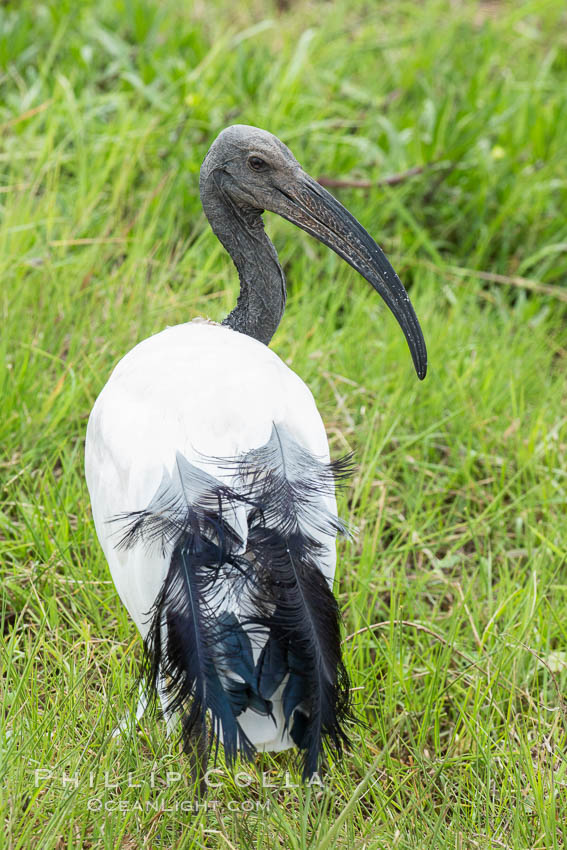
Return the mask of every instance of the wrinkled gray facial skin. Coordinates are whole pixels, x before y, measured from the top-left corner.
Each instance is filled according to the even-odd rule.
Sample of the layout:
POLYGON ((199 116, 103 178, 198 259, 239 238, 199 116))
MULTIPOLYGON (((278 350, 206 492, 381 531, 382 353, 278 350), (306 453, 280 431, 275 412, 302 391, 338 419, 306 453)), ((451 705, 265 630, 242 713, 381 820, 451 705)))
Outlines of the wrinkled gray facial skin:
POLYGON ((233 125, 222 131, 212 145, 201 167, 200 190, 204 212, 213 230, 234 261, 240 278, 240 293, 236 307, 222 323, 268 344, 279 324, 285 308, 286 295, 285 278, 273 246, 263 229, 262 212, 267 211, 279 214, 331 248, 365 278, 382 297, 396 318, 406 338, 418 377, 424 379, 427 368, 427 352, 419 322, 403 285, 381 249, 363 227, 338 201, 303 170, 291 152, 277 137, 266 131, 246 125, 233 125))

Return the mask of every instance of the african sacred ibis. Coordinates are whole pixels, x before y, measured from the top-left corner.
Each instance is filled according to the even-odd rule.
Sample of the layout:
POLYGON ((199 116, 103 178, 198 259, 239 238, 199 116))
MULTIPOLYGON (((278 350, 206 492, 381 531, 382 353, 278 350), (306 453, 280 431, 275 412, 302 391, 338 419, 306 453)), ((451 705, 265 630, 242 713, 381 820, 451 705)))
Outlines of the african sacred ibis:
POLYGON ((419 323, 404 287, 380 248, 356 219, 302 169, 288 148, 273 134, 250 126, 234 125, 219 133, 200 170, 200 196, 209 224, 234 261, 241 282, 237 305, 221 324, 201 319, 166 329, 138 344, 119 362, 94 405, 86 432, 86 474, 96 529, 119 594, 144 639, 152 690, 158 694, 169 725, 180 717, 185 738, 207 740, 207 719, 230 764, 238 753, 250 759, 256 751, 281 750, 295 745, 303 751, 304 778, 316 771, 323 743, 341 753, 349 709, 348 679, 341 659, 339 610, 332 589, 335 566, 335 537, 344 528, 336 515, 335 479, 346 471, 342 462, 331 463, 324 426, 308 387, 267 347, 284 313, 287 285, 275 250, 263 228, 262 211, 277 212, 331 248, 363 276, 385 300, 405 334, 419 379, 426 375, 426 349, 419 323))

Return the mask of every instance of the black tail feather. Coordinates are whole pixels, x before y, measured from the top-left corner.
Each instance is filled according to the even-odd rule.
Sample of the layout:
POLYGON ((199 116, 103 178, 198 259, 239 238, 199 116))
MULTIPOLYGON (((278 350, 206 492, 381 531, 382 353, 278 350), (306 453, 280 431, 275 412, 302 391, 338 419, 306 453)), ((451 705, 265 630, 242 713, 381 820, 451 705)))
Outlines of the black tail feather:
POLYGON ((303 750, 303 775, 306 780, 315 772, 324 740, 340 756, 343 746, 350 743, 343 723, 351 718, 349 680, 341 658, 340 635, 340 610, 327 582, 315 562, 316 543, 300 533, 285 538, 273 529, 258 528, 250 532, 249 543, 256 555, 256 567, 253 578, 252 600, 255 612, 250 618, 250 623, 269 630, 269 637, 258 662, 258 688, 261 698, 270 698, 288 675, 281 697, 286 727, 298 747, 303 750))
POLYGON ((273 701, 281 698, 286 730, 303 753, 303 776, 308 779, 316 770, 324 743, 340 755, 348 740, 344 723, 352 718, 348 677, 341 658, 339 607, 318 564, 323 552, 322 536, 333 540, 337 533, 347 533, 344 524, 326 507, 325 496, 352 471, 350 457, 331 464, 320 462, 298 444, 281 426, 275 427, 266 446, 222 463, 231 474, 231 488, 178 455, 173 477, 165 473, 161 485, 146 509, 114 518, 122 523, 119 547, 158 543, 163 553, 172 550, 168 574, 152 608, 150 627, 145 643, 147 676, 155 691, 161 681, 167 696, 166 711, 181 714, 184 737, 194 737, 199 728, 204 740, 209 716, 215 740, 221 732, 228 764, 239 754, 251 760, 255 748, 238 721, 239 714, 248 709, 273 717, 273 701), (248 525, 246 547, 241 532, 234 529, 235 508, 245 506, 248 525), (261 634, 266 642, 255 665, 250 636, 261 634), (240 605, 238 618, 227 602, 227 592, 240 605))
MULTIPOLYGON (((210 545, 205 545, 198 553, 194 537, 187 537, 174 548, 166 580, 154 605, 152 620, 145 645, 150 681, 156 689, 160 678, 164 682, 167 695, 166 712, 181 712, 184 736, 195 737, 195 728, 200 726, 202 735, 206 736, 207 713, 211 716, 213 737, 217 742, 221 729, 227 762, 232 764, 238 752, 250 760, 255 750, 238 723, 237 716, 250 705, 249 692, 255 687, 255 673, 250 641, 241 625, 227 612, 215 613, 210 603, 215 593, 215 583, 227 572, 210 566, 210 545), (231 671, 238 679, 230 676, 231 671)), ((271 711, 271 703, 267 700, 255 699, 254 709, 268 715, 271 711)))

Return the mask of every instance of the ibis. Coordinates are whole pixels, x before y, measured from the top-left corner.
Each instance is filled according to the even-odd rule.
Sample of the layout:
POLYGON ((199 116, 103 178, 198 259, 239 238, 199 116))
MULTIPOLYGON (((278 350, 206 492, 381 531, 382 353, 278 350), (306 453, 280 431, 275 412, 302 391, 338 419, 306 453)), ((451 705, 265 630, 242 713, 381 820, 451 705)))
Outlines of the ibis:
POLYGON ((268 347, 286 308, 286 281, 276 251, 262 226, 264 210, 280 215, 332 249, 368 281, 392 311, 406 338, 418 377, 424 379, 428 362, 423 334, 408 295, 381 248, 351 213, 304 171, 287 146, 271 133, 251 126, 233 125, 223 130, 210 147, 200 170, 200 196, 207 221, 235 264, 241 287, 235 308, 220 324, 202 317, 164 330, 139 343, 119 361, 92 408, 87 428, 85 468, 96 531, 120 597, 142 636, 149 693, 159 698, 169 730, 179 723, 184 742, 205 742, 206 758, 222 744, 228 765, 238 757, 251 760, 257 752, 299 748, 304 779, 316 773, 325 747, 340 755, 348 741, 352 708, 348 676, 341 655, 340 611, 333 591, 337 536, 346 530, 337 513, 335 485, 348 471, 344 458, 331 462, 324 425, 308 386, 268 347))

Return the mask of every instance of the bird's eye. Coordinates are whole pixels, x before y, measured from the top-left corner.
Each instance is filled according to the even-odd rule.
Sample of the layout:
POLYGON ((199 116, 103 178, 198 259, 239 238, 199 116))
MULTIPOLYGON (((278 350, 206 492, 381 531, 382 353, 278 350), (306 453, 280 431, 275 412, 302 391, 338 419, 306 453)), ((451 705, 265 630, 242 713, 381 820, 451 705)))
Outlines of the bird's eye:
POLYGON ((252 170, 259 172, 264 170, 267 168, 267 164, 264 159, 258 156, 253 156, 248 157, 248 164, 252 170))

